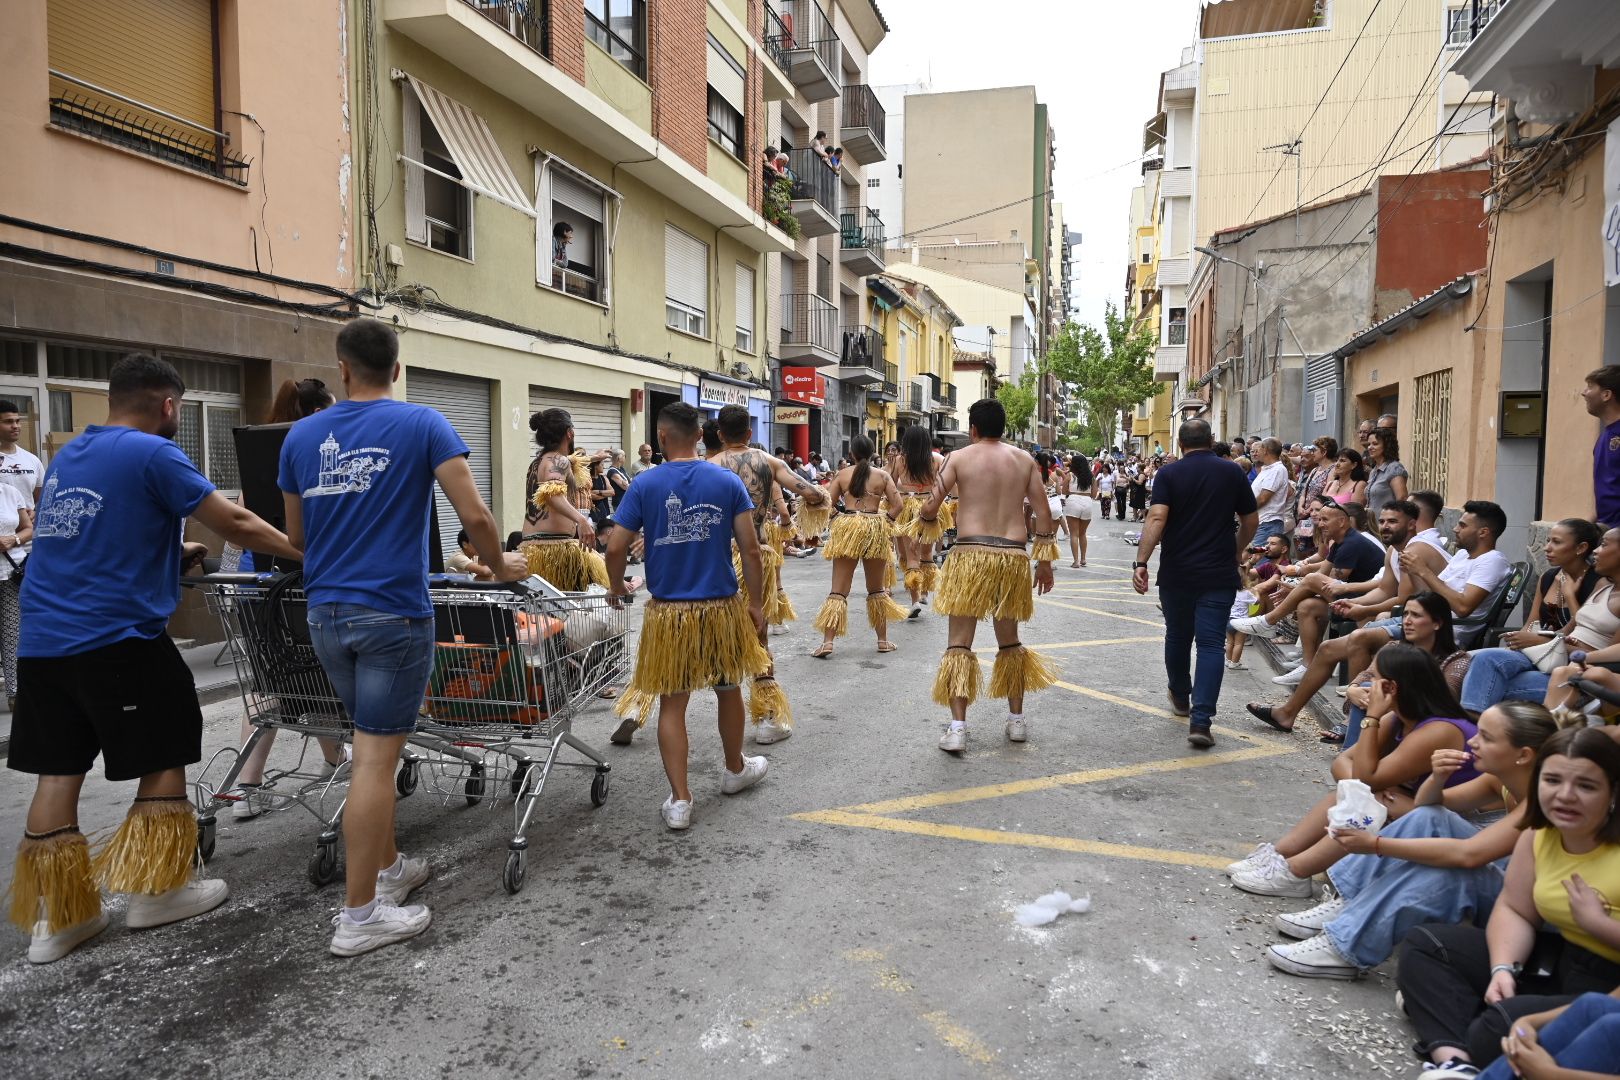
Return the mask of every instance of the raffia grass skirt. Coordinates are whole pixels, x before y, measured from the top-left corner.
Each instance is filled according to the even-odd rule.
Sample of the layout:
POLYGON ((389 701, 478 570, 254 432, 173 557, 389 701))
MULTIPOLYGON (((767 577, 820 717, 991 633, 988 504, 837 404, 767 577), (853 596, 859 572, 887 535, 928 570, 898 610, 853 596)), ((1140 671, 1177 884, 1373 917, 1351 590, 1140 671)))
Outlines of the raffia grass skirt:
POLYGON ((934 608, 940 615, 1027 621, 1033 614, 1032 572, 1028 555, 1020 548, 1001 548, 968 544, 959 544, 951 549, 941 573, 934 608))
POLYGON ((558 589, 567 592, 582 592, 592 583, 607 589, 610 585, 605 561, 599 553, 588 549, 576 540, 566 539, 526 540, 519 545, 518 551, 524 555, 530 573, 539 576, 558 589))
MULTIPOLYGON (((797 619, 797 614, 782 587, 780 577, 784 559, 780 551, 770 544, 767 536, 767 543, 761 545, 762 579, 762 590, 764 595, 761 605, 768 625, 781 625, 797 619)), ((743 572, 740 550, 733 543, 733 567, 741 593, 746 593, 746 583, 743 572)))
POLYGON ((879 559, 892 561, 893 526, 886 514, 858 512, 838 516, 832 523, 828 541, 823 549, 823 557, 828 560, 849 559, 860 561, 879 559))
POLYGON ((747 604, 741 592, 729 598, 699 601, 648 601, 643 619, 636 664, 628 686, 614 709, 619 716, 635 716, 644 726, 659 696, 690 693, 718 686, 739 686, 770 669, 772 660, 758 638, 747 613, 747 604))

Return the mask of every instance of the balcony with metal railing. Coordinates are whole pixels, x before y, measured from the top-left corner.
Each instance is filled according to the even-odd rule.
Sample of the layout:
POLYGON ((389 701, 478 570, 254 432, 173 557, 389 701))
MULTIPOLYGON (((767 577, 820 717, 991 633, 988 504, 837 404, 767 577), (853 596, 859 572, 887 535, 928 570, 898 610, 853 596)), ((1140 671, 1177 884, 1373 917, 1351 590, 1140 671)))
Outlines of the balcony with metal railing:
POLYGON ((1167 324, 1167 337, 1165 345, 1185 346, 1187 342, 1187 325, 1185 321, 1172 321, 1167 324))
POLYGON ((882 365, 884 374, 882 382, 869 385, 867 388, 868 400, 886 403, 895 402, 899 396, 899 377, 898 366, 894 363, 886 362, 882 365))
POLYGON ((886 112, 870 85, 858 84, 844 87, 842 97, 842 110, 840 142, 846 152, 860 164, 868 165, 883 161, 886 157, 885 139, 886 112))
POLYGON ((764 6, 764 17, 760 31, 760 40, 765 55, 770 62, 761 65, 762 78, 765 100, 772 101, 792 99, 796 88, 787 73, 790 65, 784 43, 788 35, 785 25, 772 4, 768 2, 764 6))
POLYGON ((858 275, 863 276, 882 272, 886 266, 885 254, 886 234, 884 222, 875 210, 864 207, 845 207, 840 216, 840 262, 845 268, 858 275))
POLYGON ((550 35, 549 0, 464 0, 462 1, 544 58, 551 59, 550 35))
POLYGON ((808 102, 815 103, 837 97, 840 91, 842 47, 832 24, 815 0, 769 0, 768 7, 774 9, 775 20, 767 19, 766 51, 774 56, 780 55, 789 76, 808 102))
POLYGON ((840 363, 839 310, 834 304, 817 295, 804 293, 786 293, 781 297, 781 343, 777 351, 779 358, 796 364, 817 367, 832 366, 840 363))
POLYGON ((842 343, 838 376, 840 382, 854 385, 867 386, 884 381, 885 343, 884 335, 873 327, 862 325, 847 325, 842 328, 842 343))
POLYGON ((838 174, 810 147, 789 150, 789 165, 791 185, 790 211, 798 222, 805 238, 816 238, 837 232, 840 226, 838 174))
POLYGON ((919 382, 913 381, 898 388, 901 392, 897 402, 897 410, 900 415, 915 420, 921 420, 926 416, 923 390, 919 382))

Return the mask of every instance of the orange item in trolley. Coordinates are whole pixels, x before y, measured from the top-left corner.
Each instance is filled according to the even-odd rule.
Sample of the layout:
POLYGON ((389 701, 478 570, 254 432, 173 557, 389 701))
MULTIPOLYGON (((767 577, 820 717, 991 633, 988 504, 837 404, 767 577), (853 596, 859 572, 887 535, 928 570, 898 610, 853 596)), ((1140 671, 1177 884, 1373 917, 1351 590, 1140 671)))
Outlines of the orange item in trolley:
MULTIPOLYGON (((528 663, 521 648, 468 643, 456 641, 437 643, 429 686, 428 712, 440 721, 460 723, 535 724, 547 718, 545 690, 539 672, 528 663)), ((544 617, 537 625, 522 613, 516 614, 518 641, 529 645, 562 632, 562 621, 544 617)))

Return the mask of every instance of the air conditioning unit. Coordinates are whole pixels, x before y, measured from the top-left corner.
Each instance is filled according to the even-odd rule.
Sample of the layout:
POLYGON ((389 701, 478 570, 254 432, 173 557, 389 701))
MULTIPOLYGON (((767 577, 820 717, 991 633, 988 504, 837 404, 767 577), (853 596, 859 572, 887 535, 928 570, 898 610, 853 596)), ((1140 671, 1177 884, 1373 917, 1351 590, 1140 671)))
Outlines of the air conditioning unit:
POLYGON ((751 379, 753 376, 753 369, 746 361, 734 361, 731 365, 730 370, 730 374, 734 377, 742 379, 751 379))

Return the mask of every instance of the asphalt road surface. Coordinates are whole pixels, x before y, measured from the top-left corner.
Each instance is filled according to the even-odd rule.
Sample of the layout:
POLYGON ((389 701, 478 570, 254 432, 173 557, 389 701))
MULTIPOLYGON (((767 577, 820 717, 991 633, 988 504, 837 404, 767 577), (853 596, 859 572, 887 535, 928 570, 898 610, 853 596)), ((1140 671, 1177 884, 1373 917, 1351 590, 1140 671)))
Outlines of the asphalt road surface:
MULTIPOLYGON (((820 636, 808 625, 828 586, 829 563, 790 559, 785 576, 802 621, 771 643, 798 717, 797 735, 768 749, 770 777, 736 798, 720 796, 713 697, 692 706, 694 825, 684 835, 665 832, 657 810, 667 791, 651 730, 627 748, 606 746, 613 721, 604 704, 578 718, 576 733, 611 752, 612 788, 604 807, 591 808, 588 771, 556 773, 538 805, 524 891, 509 896, 500 885, 511 811, 418 791, 399 805, 403 849, 430 858, 436 876, 418 896, 435 911, 433 928, 415 941, 352 960, 326 953, 341 886, 312 887, 305 875, 318 827, 298 809, 221 827, 210 872, 229 880, 233 899, 207 917, 150 931, 126 931, 116 897, 111 929, 62 963, 31 968, 20 933, 0 933, 0 1076, 542 1077, 1259 1077, 1415 1075, 1409 1032, 1394 1011, 1390 965, 1355 984, 1306 980, 1273 972, 1261 957, 1275 913, 1308 905, 1236 893, 1217 867, 1280 832, 1328 789, 1328 754, 1310 734, 1274 735, 1246 717, 1241 703, 1272 692, 1263 658, 1227 676, 1212 752, 1191 751, 1165 705, 1159 611, 1129 589, 1125 525, 1097 520, 1087 569, 1057 568, 1058 586, 1023 634, 1060 664, 1064 684, 1030 699, 1031 741, 1006 744, 996 701, 973 708, 969 751, 959 759, 935 748, 945 716, 928 698, 945 631, 933 613, 891 629, 900 651, 878 656, 860 604, 851 604, 852 632, 825 661, 807 655, 820 636), (1056 888, 1091 897, 1092 909, 1031 930, 1016 925, 1012 909, 1056 888)), ((117 825, 132 787, 90 782, 81 821, 92 837, 117 825)), ((30 784, 9 772, 0 783, 0 825, 19 836, 30 784)), ((208 750, 235 742, 239 702, 209 707, 208 750)))

